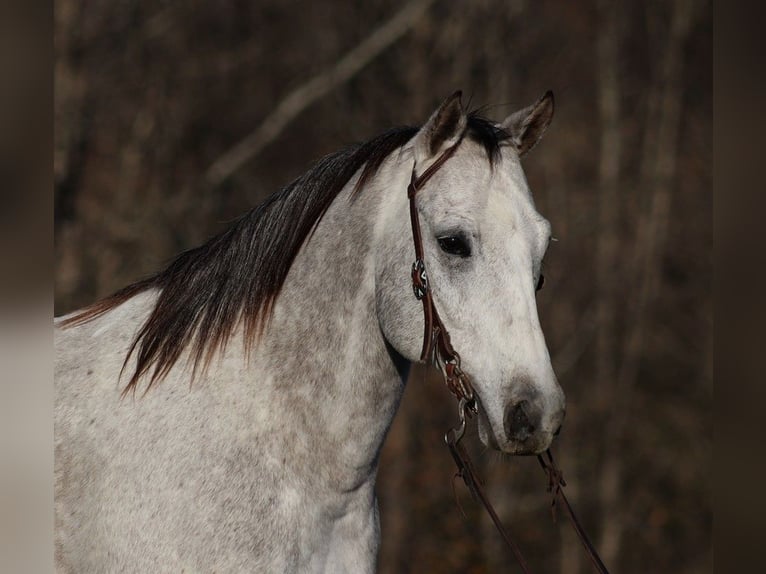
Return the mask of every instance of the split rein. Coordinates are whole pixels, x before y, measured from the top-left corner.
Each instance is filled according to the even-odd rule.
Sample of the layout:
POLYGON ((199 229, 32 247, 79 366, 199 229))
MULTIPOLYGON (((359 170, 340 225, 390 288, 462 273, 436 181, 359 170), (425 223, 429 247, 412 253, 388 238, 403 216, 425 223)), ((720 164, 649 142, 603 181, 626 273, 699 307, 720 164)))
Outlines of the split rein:
MULTIPOLYGON (((449 390, 458 400, 459 425, 445 433, 445 441, 457 466, 456 476, 461 477, 472 495, 482 503, 498 531, 510 548, 524 573, 532 574, 519 548, 503 525, 488 499, 468 453, 460 443, 465 431, 467 418, 478 413, 472 384, 469 377, 461 369, 460 356, 451 344, 449 334, 441 320, 435 306, 426 271, 422 238, 415 198, 417 193, 454 153, 462 139, 449 148, 418 177, 414 166, 407 190, 416 259, 412 267, 413 290, 416 298, 423 303, 424 331, 421 359, 439 369, 449 390)), ((548 479, 548 490, 552 495, 551 510, 555 521, 556 506, 561 504, 596 570, 601 574, 609 573, 578 520, 563 491, 565 484, 562 473, 556 465, 551 453, 548 449, 544 455, 538 455, 538 460, 548 479)))

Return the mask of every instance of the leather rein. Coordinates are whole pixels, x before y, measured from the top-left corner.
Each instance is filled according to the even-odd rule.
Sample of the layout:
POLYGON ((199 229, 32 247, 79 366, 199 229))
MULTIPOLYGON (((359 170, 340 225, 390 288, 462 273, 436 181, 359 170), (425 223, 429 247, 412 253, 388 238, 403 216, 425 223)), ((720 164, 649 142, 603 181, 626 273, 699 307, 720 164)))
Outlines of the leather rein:
MULTIPOLYGON (((455 152, 462 140, 462 136, 457 142, 446 150, 418 177, 414 166, 407 190, 416 260, 412 267, 412 283, 415 297, 423 303, 424 331, 421 360, 436 367, 442 374, 445 384, 458 401, 459 425, 445 433, 445 441, 457 466, 456 477, 461 477, 472 495, 482 503, 498 531, 514 555, 524 574, 532 574, 518 546, 500 520, 485 493, 482 482, 477 476, 475 467, 466 450, 460 443, 466 429, 466 419, 478 413, 473 386, 468 376, 461 368, 460 356, 451 343, 449 334, 440 317, 435 306, 426 270, 423 244, 415 196, 431 178, 455 152)), ((552 495, 551 510, 554 522, 556 518, 555 511, 558 504, 562 506, 596 570, 601 574, 609 573, 582 527, 563 491, 565 484, 563 474, 556 465, 551 453, 548 449, 544 455, 538 455, 538 460, 548 479, 548 491, 552 495)))

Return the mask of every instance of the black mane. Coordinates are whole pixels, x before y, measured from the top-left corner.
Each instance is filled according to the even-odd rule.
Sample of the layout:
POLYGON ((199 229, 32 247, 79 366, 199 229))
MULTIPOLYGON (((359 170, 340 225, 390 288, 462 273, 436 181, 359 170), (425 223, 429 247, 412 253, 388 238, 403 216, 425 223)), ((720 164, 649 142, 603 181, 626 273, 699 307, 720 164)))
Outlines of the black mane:
MULTIPOLYGON (((307 172, 258 206, 239 218, 226 230, 200 246, 183 252, 164 270, 149 278, 135 283, 92 305, 64 322, 64 326, 82 324, 111 310, 137 294, 152 288, 161 290, 152 313, 137 335, 125 360, 125 366, 132 354, 137 352, 137 366, 123 392, 135 391, 140 377, 152 370, 147 389, 167 374, 187 345, 191 344, 195 367, 207 364, 217 351, 223 349, 239 321, 244 321, 246 343, 251 345, 263 331, 290 268, 298 252, 335 198, 357 171, 364 168, 354 190, 359 192, 393 151, 403 146, 417 133, 419 128, 406 126, 392 129, 364 143, 355 145, 322 158, 307 172)), ((500 144, 510 136, 493 123, 472 112, 468 117, 467 137, 483 145, 491 166, 499 155, 500 144)))

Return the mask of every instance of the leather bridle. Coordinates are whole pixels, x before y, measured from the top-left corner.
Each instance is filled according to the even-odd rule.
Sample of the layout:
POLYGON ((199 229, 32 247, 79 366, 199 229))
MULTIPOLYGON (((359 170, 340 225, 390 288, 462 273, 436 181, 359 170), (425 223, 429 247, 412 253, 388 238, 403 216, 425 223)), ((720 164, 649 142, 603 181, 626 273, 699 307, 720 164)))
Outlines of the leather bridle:
POLYGON ((409 205, 416 259, 412 267, 412 280, 415 297, 422 302, 424 315, 424 333, 421 360, 434 365, 442 372, 448 388, 468 411, 475 414, 477 412, 473 388, 469 378, 461 369, 460 356, 451 344, 449 333, 442 322, 434 303, 426 271, 423 245, 416 202, 416 194, 422 187, 442 166, 453 154, 454 154, 462 139, 449 148, 430 166, 418 177, 414 167, 408 187, 409 205))
MULTIPOLYGON (((460 442, 465 432, 467 418, 478 413, 473 386, 467 374, 461 368, 460 356, 451 343, 449 334, 441 319, 435 306, 426 270, 424 250, 415 196, 431 178, 456 151, 462 141, 462 137, 445 151, 418 177, 414 166, 407 190, 416 260, 412 267, 412 283, 415 297, 423 303, 424 330, 421 360, 439 369, 447 387, 458 400, 459 425, 445 433, 445 441, 457 466, 456 477, 461 477, 473 496, 481 502, 525 574, 532 574, 518 546, 502 523, 483 490, 481 481, 476 474, 474 465, 467 452, 460 442)), ((556 504, 561 504, 595 568, 600 574, 609 574, 578 520, 563 491, 565 484, 563 474, 556 465, 551 453, 548 449, 545 454, 537 457, 548 478, 548 490, 552 495, 551 510, 555 521, 556 504)))

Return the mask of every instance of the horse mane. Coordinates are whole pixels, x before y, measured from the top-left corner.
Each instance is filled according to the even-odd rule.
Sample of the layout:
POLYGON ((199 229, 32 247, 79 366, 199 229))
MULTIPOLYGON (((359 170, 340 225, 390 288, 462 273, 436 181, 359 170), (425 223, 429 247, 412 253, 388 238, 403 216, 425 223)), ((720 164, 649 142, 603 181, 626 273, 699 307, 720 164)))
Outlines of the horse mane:
MULTIPOLYGON (((239 322, 243 321, 247 350, 262 334, 294 259, 336 197, 358 170, 363 168, 352 195, 360 191, 393 151, 405 145, 418 131, 417 127, 404 126, 391 129, 364 143, 354 145, 320 159, 309 171, 233 222, 229 228, 200 246, 181 253, 163 271, 128 286, 84 309, 61 323, 64 328, 85 323, 104 314, 144 291, 157 288, 160 292, 152 313, 136 335, 123 364, 123 371, 133 353, 138 354, 136 367, 122 394, 135 391, 142 376, 152 371, 146 390, 167 375, 186 347, 191 344, 194 374, 199 365, 206 366, 217 352, 223 350, 239 322)), ((500 143, 509 139, 509 134, 473 111, 468 117, 467 136, 484 146, 491 166, 499 155, 500 143)))

